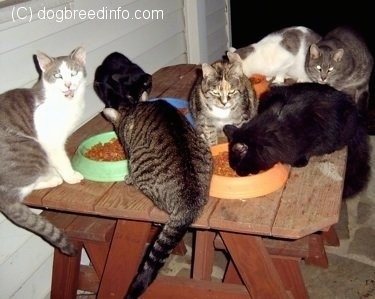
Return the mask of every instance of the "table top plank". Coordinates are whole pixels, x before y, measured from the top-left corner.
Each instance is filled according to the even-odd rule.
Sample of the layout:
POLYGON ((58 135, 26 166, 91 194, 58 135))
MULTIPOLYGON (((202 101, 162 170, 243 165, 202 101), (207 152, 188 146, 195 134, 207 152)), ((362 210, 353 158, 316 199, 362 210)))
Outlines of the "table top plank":
POLYGON ((149 98, 165 97, 169 97, 185 99, 187 100, 192 86, 196 78, 196 71, 199 66, 194 64, 178 64, 180 65, 168 66, 160 69, 153 74, 153 84, 151 92, 149 98))
POLYGON ((211 216, 209 222, 211 228, 238 232, 251 233, 269 236, 272 230, 272 226, 277 213, 280 200, 283 188, 282 188, 268 195, 247 199, 220 199, 211 216))
POLYGON ((135 188, 134 186, 128 185, 124 182, 118 182, 102 196, 95 206, 95 213, 102 215, 110 215, 112 217, 137 220, 150 221, 150 213, 154 206, 152 202, 142 193, 135 188))
POLYGON ((282 196, 279 209, 272 230, 272 236, 288 236, 291 238, 299 238, 315 232, 338 222, 340 210, 342 194, 343 182, 345 174, 346 158, 346 148, 330 154, 320 156, 312 157, 308 165, 301 168, 292 168, 282 196))
MULTIPOLYGON (((203 229, 207 229, 211 227, 210 226, 209 220, 214 209, 219 201, 217 198, 210 198, 204 208, 202 212, 199 216, 197 220, 193 223, 192 227, 203 229)), ((161 210, 156 207, 154 207, 150 213, 150 217, 154 222, 165 223, 169 217, 167 213, 161 210)))
POLYGON ((34 190, 29 196, 24 199, 24 203, 30 206, 38 208, 43 205, 42 201, 44 196, 52 190, 51 188, 47 188, 49 189, 34 190))
POLYGON ((60 210, 64 210, 74 212, 78 212, 91 214, 95 214, 95 205, 104 194, 112 187, 114 183, 101 183, 93 182, 88 180, 84 180, 77 184, 70 184, 64 183, 54 188, 43 197, 42 202, 43 206, 48 208, 60 210))

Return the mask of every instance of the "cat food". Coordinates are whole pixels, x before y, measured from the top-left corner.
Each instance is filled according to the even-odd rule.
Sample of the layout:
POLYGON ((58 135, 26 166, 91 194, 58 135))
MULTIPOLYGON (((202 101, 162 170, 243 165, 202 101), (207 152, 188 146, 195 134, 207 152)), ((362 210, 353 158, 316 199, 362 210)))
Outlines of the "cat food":
POLYGON ((118 161, 125 160, 125 154, 122 146, 117 138, 113 138, 109 141, 104 143, 100 142, 91 147, 85 154, 85 158, 86 157, 92 160, 101 161, 118 161))
POLYGON ((238 176, 234 170, 230 167, 229 162, 228 151, 223 151, 225 152, 221 152, 213 157, 213 170, 214 174, 222 176, 236 177, 238 176))

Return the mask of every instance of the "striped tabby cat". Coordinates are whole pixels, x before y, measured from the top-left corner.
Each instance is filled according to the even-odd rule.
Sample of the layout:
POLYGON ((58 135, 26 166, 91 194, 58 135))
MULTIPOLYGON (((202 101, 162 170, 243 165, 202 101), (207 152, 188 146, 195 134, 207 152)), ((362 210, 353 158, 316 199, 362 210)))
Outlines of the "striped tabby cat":
POLYGON ((83 178, 81 174, 73 170, 64 147, 67 139, 77 125, 84 108, 85 72, 85 58, 86 54, 84 48, 76 48, 70 55, 53 58, 40 52, 36 57, 42 72, 41 78, 32 88, 16 89, 10 90, 0 95, 0 146, 1 154, 0 158, 2 170, 0 174, 0 211, 13 223, 30 231, 42 237, 65 254, 75 255, 75 248, 66 238, 61 231, 39 215, 33 213, 22 201, 32 190, 57 186, 64 181, 72 184, 80 182, 83 178))
POLYGON ((327 34, 318 42, 311 45, 306 57, 306 71, 312 82, 329 85, 352 96, 360 110, 365 113, 368 107, 370 95, 369 94, 369 87, 374 61, 373 57, 363 37, 351 27, 341 26, 334 29, 327 34))
POLYGON ((250 120, 256 113, 258 102, 253 88, 249 80, 243 73, 242 68, 238 54, 228 53, 229 58, 232 62, 226 60, 218 61, 210 65, 206 63, 202 63, 202 72, 196 80, 189 98, 189 105, 190 111, 195 121, 196 128, 200 136, 204 138, 210 146, 218 143, 220 138, 225 137, 222 129, 224 125, 229 124, 240 125, 246 121, 250 120))
POLYGON ((129 160, 129 175, 125 179, 126 183, 132 184, 152 200, 157 207, 167 212, 170 216, 145 258, 128 292, 127 299, 138 298, 152 282, 172 250, 184 236, 191 224, 195 221, 208 200, 209 187, 212 173, 212 159, 209 147, 196 133, 184 116, 168 103, 163 100, 141 102, 127 107, 123 106, 116 110, 112 108, 103 109, 104 114, 114 125, 116 132, 129 160))

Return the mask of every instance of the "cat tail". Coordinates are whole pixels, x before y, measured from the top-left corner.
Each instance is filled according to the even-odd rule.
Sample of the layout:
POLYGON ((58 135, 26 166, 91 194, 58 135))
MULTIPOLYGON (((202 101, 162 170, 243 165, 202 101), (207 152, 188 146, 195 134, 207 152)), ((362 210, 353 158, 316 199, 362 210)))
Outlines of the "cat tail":
POLYGON ((61 230, 45 219, 40 215, 33 213, 31 209, 24 204, 20 202, 16 202, 11 204, 8 203, 0 206, 3 213, 8 219, 18 226, 19 226, 38 235, 48 242, 53 246, 59 248, 61 252, 67 255, 72 256, 77 255, 77 250, 73 245, 65 236, 61 230))
POLYGON ((370 146, 369 139, 366 128, 361 126, 358 129, 355 136, 352 138, 348 144, 348 152, 346 169, 344 186, 343 195, 343 200, 356 195, 360 192, 366 187, 369 180, 371 171, 370 164, 370 146))
POLYGON ((146 256, 139 269, 138 273, 134 279, 129 289, 126 299, 135 299, 142 295, 146 289, 154 280, 172 251, 182 239, 186 233, 189 227, 195 220, 199 210, 192 207, 186 208, 179 208, 178 211, 172 213, 162 229, 157 236, 156 239, 149 248, 145 256, 146 256))

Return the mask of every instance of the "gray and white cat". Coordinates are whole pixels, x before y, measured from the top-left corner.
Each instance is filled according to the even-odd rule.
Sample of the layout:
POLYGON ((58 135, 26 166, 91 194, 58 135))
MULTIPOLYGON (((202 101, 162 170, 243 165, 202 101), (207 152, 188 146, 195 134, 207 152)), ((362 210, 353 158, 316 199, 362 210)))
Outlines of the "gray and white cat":
POLYGON ((243 70, 246 76, 250 77, 255 74, 261 74, 265 76, 274 83, 279 84, 284 83, 285 79, 291 79, 298 82, 311 82, 310 78, 306 75, 305 64, 306 54, 310 45, 317 42, 321 36, 309 28, 301 26, 291 26, 272 33, 267 35, 259 41, 248 46, 237 49, 231 48, 229 53, 232 52, 238 53, 241 57, 243 70))
POLYGON ((306 57, 306 71, 311 81, 323 84, 327 84, 339 90, 347 93, 351 95, 362 111, 367 109, 369 97, 369 84, 373 66, 373 58, 362 36, 352 28, 345 26, 341 26, 334 29, 327 34, 318 42, 311 45, 306 57))
POLYGON ((240 125, 251 118, 256 114, 258 103, 254 90, 249 80, 243 73, 238 54, 228 53, 232 62, 225 60, 217 61, 210 65, 206 63, 202 63, 202 72, 198 77, 193 87, 189 97, 189 108, 199 135, 203 137, 210 146, 216 144, 221 137, 225 137, 224 133, 222 129, 225 124, 233 124, 240 125))
POLYGON ((35 55, 42 73, 39 81, 31 88, 24 88, 10 90, 0 95, 0 162, 2 169, 0 176, 0 211, 13 223, 30 231, 40 236, 66 254, 71 255, 75 254, 75 248, 66 238, 61 231, 39 215, 32 212, 22 201, 33 190, 57 186, 64 181, 71 184, 80 182, 84 177, 73 169, 65 149, 65 142, 77 125, 83 111, 86 72, 85 67, 86 51, 80 46, 66 56, 51 57, 43 53, 35 55))
POLYGON ((132 184, 152 200, 157 207, 170 215, 168 220, 147 252, 137 275, 133 281, 128 292, 127 299, 138 298, 152 282, 172 250, 181 240, 190 226, 197 218, 208 200, 210 183, 212 174, 212 158, 210 150, 204 140, 199 137, 187 119, 171 105, 163 100, 141 102, 134 104, 122 102, 118 110, 111 108, 104 109, 103 113, 114 125, 115 130, 129 160, 129 175, 125 179, 125 183, 132 184))

